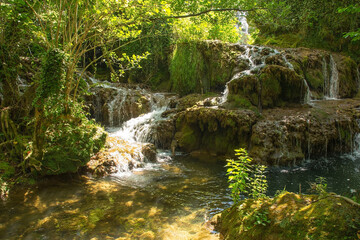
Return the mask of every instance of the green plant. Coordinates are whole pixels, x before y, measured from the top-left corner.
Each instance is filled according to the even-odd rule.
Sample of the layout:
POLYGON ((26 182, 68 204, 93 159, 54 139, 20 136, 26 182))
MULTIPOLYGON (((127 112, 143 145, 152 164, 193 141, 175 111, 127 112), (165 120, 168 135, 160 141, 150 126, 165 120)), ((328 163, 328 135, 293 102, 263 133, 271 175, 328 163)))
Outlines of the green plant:
POLYGON ((267 182, 265 174, 266 166, 260 165, 251 165, 252 160, 245 149, 235 149, 235 155, 239 157, 236 160, 232 159, 227 159, 227 165, 226 163, 229 186, 234 203, 238 202, 240 198, 240 194, 246 194, 250 196, 255 199, 262 198, 266 196, 265 194, 267 189, 267 182))
POLYGON ((268 185, 267 182, 265 174, 266 166, 262 165, 255 165, 253 168, 253 177, 250 179, 252 180, 250 183, 251 189, 250 196, 255 199, 257 198, 261 198, 266 197, 266 193, 268 185))
POLYGON ((256 210, 258 211, 254 211, 254 212, 253 216, 252 216, 254 220, 254 224, 257 225, 261 225, 265 226, 271 222, 270 218, 269 220, 268 217, 268 211, 264 211, 256 210))
POLYGON ((312 183, 310 183, 310 190, 319 194, 323 194, 326 193, 327 189, 327 185, 326 178, 322 177, 318 177, 314 180, 316 181, 312 183))

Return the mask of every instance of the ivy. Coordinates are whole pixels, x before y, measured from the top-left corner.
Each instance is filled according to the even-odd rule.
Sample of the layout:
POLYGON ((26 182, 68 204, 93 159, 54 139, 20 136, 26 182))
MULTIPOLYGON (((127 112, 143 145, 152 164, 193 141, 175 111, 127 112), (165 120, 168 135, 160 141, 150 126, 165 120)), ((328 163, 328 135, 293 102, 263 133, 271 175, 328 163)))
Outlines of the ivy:
POLYGON ((39 81, 37 90, 36 95, 35 102, 39 101, 43 101, 51 96, 58 95, 63 87, 65 82, 64 79, 64 75, 66 67, 66 55, 61 50, 57 49, 52 49, 47 51, 43 58, 41 68, 41 76, 39 81))

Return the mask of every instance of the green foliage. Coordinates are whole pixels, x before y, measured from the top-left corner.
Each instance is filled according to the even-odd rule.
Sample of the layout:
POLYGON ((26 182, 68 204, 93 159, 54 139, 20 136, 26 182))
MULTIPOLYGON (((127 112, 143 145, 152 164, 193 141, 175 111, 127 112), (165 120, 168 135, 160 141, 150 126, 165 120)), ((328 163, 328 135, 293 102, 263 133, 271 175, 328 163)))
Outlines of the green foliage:
POLYGON ((326 178, 322 177, 318 177, 316 178, 314 183, 310 183, 310 187, 311 191, 315 192, 319 194, 325 194, 327 191, 327 185, 326 178))
POLYGON ((60 98, 52 98, 48 100, 53 104, 45 106, 45 116, 49 123, 45 132, 44 137, 45 142, 44 149, 44 155, 39 168, 34 172, 38 172, 42 175, 55 175, 70 172, 76 172, 78 168, 85 165, 93 154, 97 152, 104 146, 106 138, 106 133, 98 126, 91 121, 87 119, 84 113, 82 104, 77 103, 73 103, 70 105, 72 114, 71 116, 64 115, 65 109, 65 100, 60 98))
POLYGON ((259 211, 254 211, 253 215, 252 216, 254 220, 254 225, 261 225, 265 226, 271 223, 271 221, 268 217, 269 212, 267 211, 261 211, 257 210, 259 211))
MULTIPOLYGON (((345 13, 353 15, 360 15, 360 4, 356 4, 358 5, 350 5, 344 8, 339 8, 338 11, 340 13, 345 13)), ((344 34, 345 39, 346 38, 350 37, 352 40, 353 41, 360 41, 360 28, 356 29, 358 30, 348 32, 344 34)))
POLYGON ((42 62, 41 71, 41 75, 38 88, 37 89, 37 95, 35 101, 40 100, 44 101, 46 99, 51 96, 57 95, 64 86, 64 74, 66 70, 66 57, 64 53, 58 49, 50 49, 45 55, 42 62))
POLYGON ((252 180, 250 183, 251 190, 250 195, 253 199, 260 198, 266 197, 266 193, 268 185, 267 182, 265 173, 266 167, 267 166, 261 165, 255 165, 255 166, 253 169, 253 175, 252 180))
POLYGON ((94 125, 86 124, 79 125, 68 123, 62 123, 53 128, 48 129, 47 134, 47 143, 45 147, 46 151, 42 163, 42 167, 40 173, 46 175, 55 175, 70 172, 76 172, 78 168, 85 165, 90 159, 91 155, 100 150, 105 141, 106 135, 100 128, 94 125))
POLYGON ((344 32, 351 32, 347 36, 356 38, 356 33, 360 27, 360 14, 351 12, 354 10, 345 11, 341 14, 338 13, 338 9, 343 9, 349 6, 356 6, 357 0, 324 1, 306 0, 286 0, 280 1, 266 0, 264 1, 254 1, 260 7, 264 7, 264 9, 255 13, 250 12, 248 16, 248 20, 255 25, 260 31, 255 43, 262 44, 277 45, 285 47, 298 47, 303 46, 313 48, 320 48, 335 51, 345 51, 355 57, 359 57, 359 46, 358 42, 348 40, 343 38, 344 32))
POLYGON ((204 65, 204 61, 201 52, 197 50, 197 46, 193 43, 194 44, 190 44, 186 47, 176 45, 176 47, 173 53, 170 66, 171 81, 172 85, 172 90, 181 94, 182 95, 186 95, 195 92, 196 87, 201 83, 197 81, 203 79, 204 65))
POLYGON ((173 29, 176 42, 184 42, 196 40, 220 40, 226 42, 232 42, 234 43, 240 41, 240 34, 236 26, 237 20, 234 13, 232 18, 225 17, 221 15, 213 13, 209 13, 206 19, 202 18, 188 18, 176 20, 173 24, 173 29))
POLYGON ((231 190, 231 195, 235 204, 240 200, 240 194, 247 194, 254 199, 262 198, 266 197, 267 186, 267 182, 265 174, 266 166, 260 165, 251 165, 252 160, 245 149, 235 149, 235 155, 238 156, 238 159, 227 159, 227 165, 226 163, 229 186, 231 190))

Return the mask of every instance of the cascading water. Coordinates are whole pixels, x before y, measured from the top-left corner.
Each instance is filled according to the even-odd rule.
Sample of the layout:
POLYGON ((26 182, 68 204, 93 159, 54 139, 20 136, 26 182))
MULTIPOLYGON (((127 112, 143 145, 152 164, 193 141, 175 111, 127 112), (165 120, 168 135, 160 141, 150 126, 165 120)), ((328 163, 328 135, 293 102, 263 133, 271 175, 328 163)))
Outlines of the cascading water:
MULTIPOLYGON (((360 133, 356 133, 354 138, 353 149, 353 155, 356 157, 360 157, 360 133)), ((359 120, 358 118, 357 123, 360 129, 360 118, 359 120)))
POLYGON ((237 12, 238 23, 237 26, 238 30, 247 35, 249 35, 249 25, 247 21, 246 14, 246 12, 237 12))
POLYGON ((325 99, 338 99, 339 95, 339 74, 338 70, 337 65, 332 55, 330 55, 330 59, 328 64, 327 61, 325 57, 323 59, 323 66, 324 86, 324 95, 325 99))
POLYGON ((133 89, 119 85, 119 84, 107 82, 100 82, 93 78, 89 78, 92 84, 91 91, 93 93, 91 101, 92 109, 92 114, 95 119, 108 127, 120 127, 125 121, 150 111, 151 107, 151 102, 153 98, 152 94, 151 94, 145 90, 138 87, 133 89))
POLYGON ((330 58, 331 74, 330 82, 329 97, 332 98, 336 99, 338 98, 339 88, 339 75, 336 63, 334 60, 333 56, 331 54, 330 58))
POLYGON ((109 147, 106 156, 112 159, 116 165, 117 170, 117 174, 129 173, 132 169, 145 167, 143 166, 151 160, 143 153, 152 148, 150 143, 155 143, 157 139, 153 139, 154 126, 167 118, 162 117, 162 113, 167 110, 170 102, 174 95, 157 93, 151 93, 138 87, 135 89, 129 89, 107 82, 100 82, 93 78, 89 81, 96 86, 92 90, 95 96, 92 101, 95 106, 95 112, 94 116, 102 119, 98 116, 105 113, 108 120, 106 123, 107 130, 109 133, 108 143, 109 147), (139 111, 140 107, 144 113, 139 111))
MULTIPOLYGON (((279 52, 278 50, 267 47, 262 47, 250 45, 239 45, 245 49, 242 54, 238 58, 240 63, 247 63, 247 68, 234 75, 229 82, 226 83, 224 91, 220 99, 219 104, 223 104, 226 103, 229 93, 229 85, 232 81, 240 78, 244 76, 251 75, 257 73, 266 66, 266 60, 270 57, 280 55, 284 65, 289 69, 294 70, 293 66, 287 59, 284 53, 279 52)), ((310 89, 305 79, 304 80, 304 85, 306 92, 304 100, 304 103, 308 104, 311 100, 311 94, 310 89)))

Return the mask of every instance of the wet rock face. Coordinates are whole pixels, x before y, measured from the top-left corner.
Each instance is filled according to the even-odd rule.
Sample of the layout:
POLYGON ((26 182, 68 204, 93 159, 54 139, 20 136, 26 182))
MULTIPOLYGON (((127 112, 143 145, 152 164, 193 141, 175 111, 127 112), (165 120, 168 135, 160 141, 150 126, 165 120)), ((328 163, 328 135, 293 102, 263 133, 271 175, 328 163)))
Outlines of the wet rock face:
POLYGON ((321 50, 317 50, 304 48, 298 48, 294 49, 285 49, 287 58, 293 65, 296 72, 306 80, 315 99, 321 99, 325 96, 329 97, 330 86, 332 79, 337 78, 338 84, 338 89, 337 98, 349 98, 353 97, 357 94, 359 78, 357 72, 356 63, 351 58, 342 55, 321 50))
POLYGON ((176 130, 173 145, 178 150, 186 152, 197 152, 222 155, 232 155, 235 149, 242 147, 248 149, 250 155, 256 161, 271 165, 291 165, 307 158, 312 158, 352 152, 356 133, 360 131, 357 121, 360 115, 358 108, 360 104, 357 100, 338 100, 334 101, 319 101, 312 107, 300 106, 296 108, 277 108, 264 110, 261 117, 248 110, 234 110, 207 108, 196 106, 176 114, 176 130))
POLYGON ((325 156, 332 154, 338 154, 351 152, 355 130, 358 131, 358 126, 355 119, 344 117, 328 118, 320 120, 316 114, 314 116, 310 111, 307 113, 296 113, 292 116, 284 116, 279 119, 273 120, 263 120, 254 125, 251 138, 251 142, 250 153, 256 161, 264 162, 271 165, 285 165, 300 162, 306 158, 325 156))
POLYGON ((147 141, 153 144, 159 149, 170 149, 171 147, 171 143, 173 139, 175 131, 175 125, 173 120, 171 119, 166 119, 168 120, 163 120, 158 122, 154 125, 150 128, 152 128, 147 138, 147 141))
POLYGON ((251 135, 251 128, 257 117, 255 115, 252 111, 244 110, 231 111, 223 109, 201 108, 194 107, 178 114, 176 117, 176 130, 175 139, 178 149, 187 152, 199 150, 210 153, 217 154, 231 154, 235 148, 243 147, 247 147, 249 139, 251 135))
POLYGON ((92 89, 93 95, 89 96, 87 100, 90 110, 90 115, 94 118, 99 122, 106 126, 114 127, 118 127, 124 122, 134 117, 136 117, 142 114, 150 111, 151 107, 150 105, 151 97, 142 91, 123 88, 97 87, 92 89))

